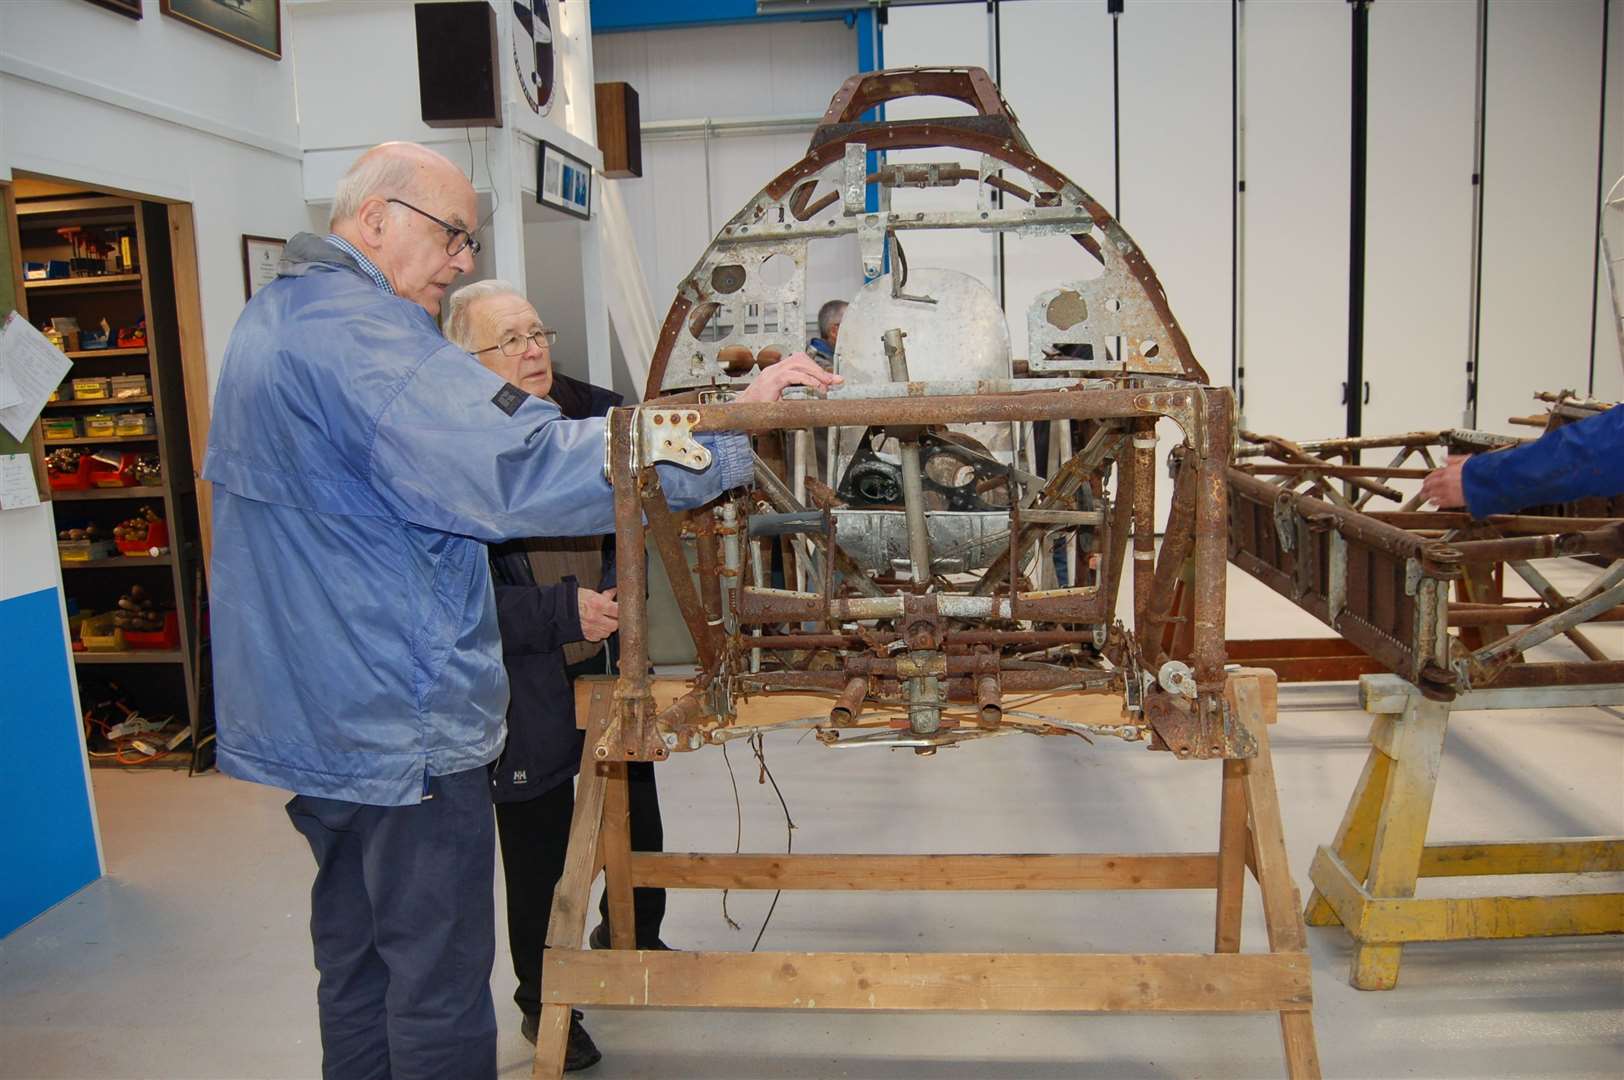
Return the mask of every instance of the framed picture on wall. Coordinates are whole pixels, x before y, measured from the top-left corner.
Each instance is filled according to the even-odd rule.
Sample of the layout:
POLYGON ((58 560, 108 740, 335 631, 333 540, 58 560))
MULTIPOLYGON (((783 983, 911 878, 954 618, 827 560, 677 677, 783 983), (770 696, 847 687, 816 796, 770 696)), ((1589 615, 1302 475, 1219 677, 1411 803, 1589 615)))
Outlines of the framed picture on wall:
POLYGON ((231 41, 275 60, 281 59, 281 0, 159 0, 161 12, 231 41))
POLYGON ((592 169, 584 161, 542 140, 538 146, 537 201, 583 219, 589 219, 592 185, 592 169))
POLYGON ((245 282, 245 299, 251 300, 258 291, 276 278, 285 247, 286 240, 266 237, 243 235, 242 240, 244 276, 245 282))
POLYGON ((143 18, 142 0, 87 0, 89 2, 136 20, 143 18))

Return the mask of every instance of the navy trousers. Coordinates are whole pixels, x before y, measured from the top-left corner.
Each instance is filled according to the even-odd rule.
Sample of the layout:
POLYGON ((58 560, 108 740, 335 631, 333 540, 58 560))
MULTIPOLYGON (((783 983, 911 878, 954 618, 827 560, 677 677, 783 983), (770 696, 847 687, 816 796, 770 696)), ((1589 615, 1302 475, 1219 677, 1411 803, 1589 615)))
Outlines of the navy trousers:
MULTIPOLYGON (((513 999, 526 1016, 538 1016, 541 1006, 541 969, 546 936, 556 889, 564 867, 574 806, 574 784, 567 780, 541 795, 524 801, 495 804, 506 894, 510 950, 518 986, 513 999)), ((663 832, 653 762, 628 762, 627 767, 631 850, 654 852, 663 851, 663 832)), ((635 942, 641 949, 659 941, 666 907, 665 889, 641 887, 634 889, 635 942)), ((600 918, 607 922, 607 895, 600 902, 600 918)))
POLYGON ((319 977, 318 1002, 323 1051, 323 1075, 328 1080, 426 1080, 452 1077, 482 1080, 496 1077, 496 1023, 489 985, 494 959, 494 830, 487 770, 483 767, 429 780, 427 798, 415 805, 383 807, 298 795, 286 805, 290 820, 310 844, 318 867, 312 891, 311 931, 319 977))

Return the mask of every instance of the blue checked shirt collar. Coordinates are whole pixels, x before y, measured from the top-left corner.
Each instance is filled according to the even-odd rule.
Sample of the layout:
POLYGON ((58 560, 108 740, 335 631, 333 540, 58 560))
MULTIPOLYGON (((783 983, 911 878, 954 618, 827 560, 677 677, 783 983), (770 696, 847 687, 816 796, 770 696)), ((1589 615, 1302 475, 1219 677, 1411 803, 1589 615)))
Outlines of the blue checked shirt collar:
POLYGON ((382 290, 392 296, 397 294, 386 277, 372 262, 350 243, 335 234, 330 234, 324 239, 355 260, 360 269, 382 290))

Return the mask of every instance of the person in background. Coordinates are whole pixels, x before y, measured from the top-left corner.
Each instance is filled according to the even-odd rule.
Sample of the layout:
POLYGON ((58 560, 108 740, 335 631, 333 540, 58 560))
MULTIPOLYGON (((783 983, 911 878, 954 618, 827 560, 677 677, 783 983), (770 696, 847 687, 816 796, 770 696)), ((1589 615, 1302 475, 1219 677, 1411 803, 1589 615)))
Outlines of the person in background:
MULTIPOLYGON (((542 957, 554 894, 563 870, 573 810, 573 785, 583 750, 583 734, 576 726, 573 681, 582 674, 613 674, 618 656, 613 539, 554 537, 518 540, 492 546, 490 554, 499 625, 511 691, 507 743, 490 771, 506 895, 509 941, 517 988, 513 997, 522 1014, 521 1033, 533 1043, 539 1026, 542 957)), ((445 336, 511 385, 556 405, 567 419, 603 416, 623 401, 615 392, 564 376, 551 366, 556 332, 546 327, 534 307, 510 283, 490 279, 461 288, 450 298, 445 336)), ((627 763, 632 848, 638 851, 662 851, 663 836, 653 762, 627 763)), ((664 889, 639 888, 634 891, 635 942, 638 949, 667 949, 660 936, 666 901, 664 889)), ((564 1070, 587 1069, 602 1058, 576 1011, 572 1013, 564 1070)), ((807 357, 793 357, 767 369, 760 379, 766 386, 789 385, 794 371, 813 368, 807 357)), ((589 937, 594 948, 609 947, 606 899, 600 907, 604 919, 589 937)))
POLYGON ((1599 414, 1548 432, 1532 442, 1504 450, 1472 455, 1451 455, 1444 466, 1426 476, 1420 493, 1440 508, 1465 507, 1474 519, 1515 512, 1530 506, 1565 502, 1584 497, 1611 497, 1624 493, 1624 404, 1599 414))
MULTIPOLYGON (((387 143, 363 153, 337 183, 328 235, 299 234, 289 241, 278 277, 249 301, 228 340, 216 393, 203 476, 212 483, 214 534, 210 579, 219 768, 225 775, 291 790, 287 813, 316 858, 310 919, 325 1077, 344 1080, 496 1077, 496 1027, 489 983, 494 956, 494 830, 488 768, 505 743, 507 691, 486 543, 537 534, 599 535, 613 531, 613 492, 603 473, 604 421, 571 419, 476 363, 443 337, 434 319, 455 278, 474 269, 477 200, 473 187, 449 159, 413 143, 387 143)), ((660 467, 673 502, 696 507, 753 478, 749 439, 727 432, 704 439, 714 461, 702 474, 660 467)), ((824 386, 832 379, 805 360, 753 395, 766 401, 791 380, 824 386)))
POLYGON ((831 369, 841 323, 849 303, 842 300, 829 300, 821 306, 818 313, 818 335, 808 343, 808 352, 824 369, 831 369))

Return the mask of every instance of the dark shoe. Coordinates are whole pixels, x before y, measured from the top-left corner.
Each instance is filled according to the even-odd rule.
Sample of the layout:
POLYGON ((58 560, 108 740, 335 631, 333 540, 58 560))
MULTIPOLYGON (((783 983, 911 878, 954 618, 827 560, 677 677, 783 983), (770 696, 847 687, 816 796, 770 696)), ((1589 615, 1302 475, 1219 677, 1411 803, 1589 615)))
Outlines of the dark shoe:
POLYGON ((572 1010, 563 1070, 569 1072, 587 1069, 599 1062, 603 1056, 581 1023, 582 1013, 577 1010, 572 1010))
MULTIPOLYGON (((609 927, 607 923, 601 921, 589 936, 589 945, 591 949, 598 950, 608 949, 612 947, 609 927)), ((639 950, 648 951, 671 951, 671 947, 656 937, 651 943, 640 943, 636 946, 639 950)))
MULTIPOLYGON (((601 1060, 602 1055, 582 1024, 583 1014, 578 1010, 572 1010, 563 1069, 564 1072, 580 1071, 591 1067, 601 1060)), ((539 1015, 525 1014, 521 1026, 521 1033, 531 1044, 536 1041, 539 1030, 539 1015)))

